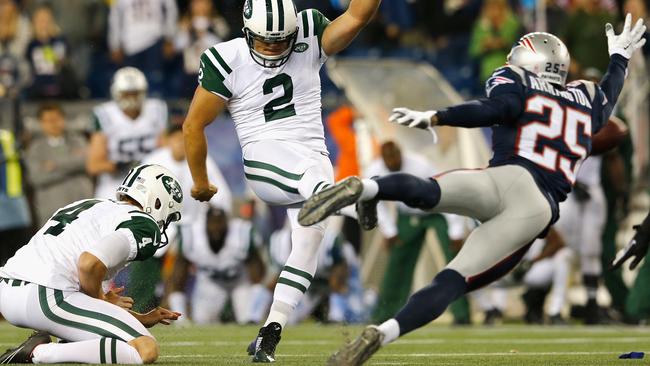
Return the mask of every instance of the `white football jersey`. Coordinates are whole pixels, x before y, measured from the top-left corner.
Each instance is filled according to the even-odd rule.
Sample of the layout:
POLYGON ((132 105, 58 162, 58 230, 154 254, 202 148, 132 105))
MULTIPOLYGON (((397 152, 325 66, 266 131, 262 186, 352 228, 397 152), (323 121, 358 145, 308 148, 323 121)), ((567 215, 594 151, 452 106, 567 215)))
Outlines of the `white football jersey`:
POLYGON ((326 152, 321 114, 321 86, 319 70, 327 58, 321 47, 322 34, 330 21, 315 9, 307 9, 298 14, 298 36, 292 52, 287 62, 282 66, 271 68, 260 66, 253 60, 245 38, 239 38, 218 44, 206 50, 201 57, 201 65, 199 73, 199 83, 205 89, 227 100, 230 113, 234 121, 241 146, 261 140, 295 141, 308 146, 315 151, 326 152))
POLYGON ((241 274, 245 260, 247 259, 252 251, 260 245, 260 240, 253 229, 252 223, 248 221, 237 218, 228 220, 228 230, 223 247, 216 254, 210 246, 205 223, 205 217, 196 224, 192 226, 191 234, 191 238, 183 238, 183 253, 186 258, 196 266, 199 274, 208 276, 215 274, 222 278, 234 278, 241 274))
MULTIPOLYGON (((94 108, 96 131, 101 132, 106 136, 108 147, 108 159, 118 163, 138 163, 149 153, 157 147, 159 138, 167 126, 168 114, 166 102, 156 99, 145 99, 140 115, 134 120, 124 114, 115 101, 103 103, 94 108)), ((98 177, 96 197, 110 199, 115 197, 115 191, 127 173, 128 169, 111 174, 103 174, 98 177)))
POLYGON ((75 202, 58 210, 48 222, 0 269, 0 277, 17 279, 64 291, 79 291, 78 260, 82 253, 89 250, 104 237, 117 231, 124 233, 130 242, 130 253, 120 264, 113 268, 109 268, 105 280, 112 278, 131 261, 148 259, 153 255, 161 239, 160 229, 152 217, 144 213, 131 204, 99 199, 88 199, 75 202))

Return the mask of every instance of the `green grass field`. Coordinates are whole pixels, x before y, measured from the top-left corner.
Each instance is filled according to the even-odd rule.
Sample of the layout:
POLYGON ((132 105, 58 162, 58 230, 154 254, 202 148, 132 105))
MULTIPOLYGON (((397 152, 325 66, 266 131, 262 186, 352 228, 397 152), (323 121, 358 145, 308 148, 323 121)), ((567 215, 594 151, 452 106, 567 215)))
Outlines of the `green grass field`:
MULTIPOLYGON (((420 330, 383 349, 370 360, 369 365, 470 365, 474 366, 495 365, 633 365, 650 364, 649 360, 618 360, 618 354, 625 352, 650 350, 650 329, 621 327, 546 327, 512 326, 454 328, 442 325, 433 325, 420 330)), ((157 364, 172 365, 246 365, 251 361, 244 351, 247 344, 257 332, 257 327, 224 326, 180 328, 170 327, 154 327, 154 333, 161 343, 161 356, 157 364)), ((330 353, 337 349, 348 337, 355 337, 362 327, 355 326, 323 326, 308 324, 286 328, 277 352, 277 365, 322 365, 330 353)), ((0 323, 0 347, 7 348, 19 343, 28 335, 29 331, 15 328, 5 323, 0 323)))

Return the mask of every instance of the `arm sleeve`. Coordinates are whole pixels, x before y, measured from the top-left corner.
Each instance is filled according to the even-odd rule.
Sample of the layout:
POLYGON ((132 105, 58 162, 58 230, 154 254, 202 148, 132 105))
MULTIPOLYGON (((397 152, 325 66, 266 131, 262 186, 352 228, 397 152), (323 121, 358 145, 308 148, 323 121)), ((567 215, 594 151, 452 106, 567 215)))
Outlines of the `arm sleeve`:
POLYGON ((113 268, 126 261, 131 259, 131 243, 127 235, 123 232, 118 230, 102 238, 91 247, 87 252, 95 256, 108 268, 113 268))
POLYGON ((313 18, 314 32, 317 37, 319 48, 319 55, 322 62, 326 57, 325 53, 322 50, 322 37, 326 28, 330 24, 330 20, 326 17, 319 11, 315 9, 311 9, 310 13, 313 18))
POLYGON ((120 49, 121 45, 121 34, 120 32, 122 27, 121 24, 120 3, 121 2, 117 1, 110 7, 108 25, 108 40, 109 50, 113 51, 120 49))
POLYGON ((169 40, 173 40, 176 32, 176 24, 178 20, 178 9, 176 5, 176 0, 167 0, 165 3, 165 11, 164 36, 169 40))
POLYGON ((519 95, 513 94, 504 94, 488 98, 484 98, 464 103, 438 111, 438 125, 445 126, 450 126, 471 128, 476 127, 486 127, 498 124, 506 124, 515 121, 523 111, 523 104, 519 95))
POLYGON ((605 98, 603 101, 603 122, 608 120, 617 101, 624 84, 624 80, 626 75, 628 60, 622 56, 617 54, 611 56, 609 65, 606 73, 599 84, 605 98))
POLYGON ((486 127, 498 124, 505 124, 516 121, 523 111, 523 104, 524 86, 522 80, 522 76, 510 67, 506 66, 496 70, 486 82, 485 88, 487 98, 479 99, 467 102, 438 111, 437 115, 439 120, 438 124, 442 125, 471 128, 472 127, 486 127))
POLYGON ((129 240, 130 244, 130 249, 128 259, 130 261, 141 261, 152 257, 159 248, 161 237, 160 229, 153 219, 146 214, 139 211, 130 211, 131 216, 130 219, 122 222, 116 227, 116 231, 124 233, 129 240))
POLYGON ((225 77, 230 69, 226 70, 221 69, 215 64, 219 63, 215 56, 209 48, 202 55, 200 59, 199 84, 208 91, 221 97, 225 100, 229 100, 233 95, 230 89, 227 85, 225 77), (215 57, 215 61, 211 60, 215 57))

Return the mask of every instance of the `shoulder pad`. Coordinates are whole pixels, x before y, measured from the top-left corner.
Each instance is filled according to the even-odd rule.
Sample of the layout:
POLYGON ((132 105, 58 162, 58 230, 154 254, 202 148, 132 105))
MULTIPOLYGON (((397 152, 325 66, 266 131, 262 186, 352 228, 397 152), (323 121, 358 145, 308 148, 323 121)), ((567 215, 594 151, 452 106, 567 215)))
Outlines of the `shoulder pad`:
POLYGON ((585 80, 575 80, 568 84, 567 83, 567 87, 578 87, 582 84, 584 86, 588 94, 590 102, 591 101, 592 101, 596 98, 597 87, 595 83, 591 81, 585 80))

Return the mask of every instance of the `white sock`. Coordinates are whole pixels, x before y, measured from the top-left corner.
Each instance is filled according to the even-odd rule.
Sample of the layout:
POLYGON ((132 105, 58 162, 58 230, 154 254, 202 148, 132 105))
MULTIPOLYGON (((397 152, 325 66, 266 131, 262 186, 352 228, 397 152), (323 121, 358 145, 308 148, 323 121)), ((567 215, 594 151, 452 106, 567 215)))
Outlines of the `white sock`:
POLYGON ((363 187, 363 189, 360 198, 361 201, 365 201, 370 200, 376 197, 378 193, 378 184, 375 180, 371 179, 362 179, 363 187))
POLYGON ((284 303, 281 301, 275 300, 272 305, 269 315, 264 325, 265 326, 273 322, 279 323, 283 329, 286 325, 289 317, 291 313, 295 308, 288 304, 284 303))
POLYGON ((136 349, 123 341, 112 338, 102 338, 85 341, 66 343, 54 343, 44 344, 36 347, 33 352, 33 362, 37 364, 42 363, 46 364, 55 363, 79 363, 98 364, 102 363, 123 364, 142 364, 143 362, 139 354, 136 349))
POLYGON ((383 335, 384 333, 384 338, 382 342, 382 346, 383 346, 392 342, 398 338, 400 334, 400 330, 398 322, 394 319, 389 319, 377 327, 383 335))

